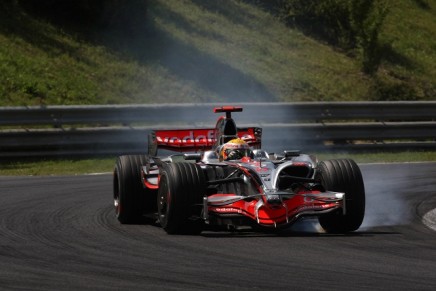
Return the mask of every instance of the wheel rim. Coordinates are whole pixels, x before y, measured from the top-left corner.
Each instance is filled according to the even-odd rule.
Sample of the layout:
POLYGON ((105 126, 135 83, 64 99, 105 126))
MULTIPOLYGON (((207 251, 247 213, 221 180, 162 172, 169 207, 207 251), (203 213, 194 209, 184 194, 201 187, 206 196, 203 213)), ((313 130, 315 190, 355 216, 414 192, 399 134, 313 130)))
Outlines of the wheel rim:
POLYGON ((120 193, 119 182, 117 172, 115 172, 114 181, 115 181, 114 190, 114 205, 115 209, 116 217, 119 217, 120 216, 121 208, 120 193))
POLYGON ((161 176, 161 182, 159 186, 159 192, 157 204, 159 218, 159 222, 160 222, 163 227, 167 224, 168 216, 168 210, 170 197, 170 193, 168 185, 166 176, 161 176))
POLYGON ((116 191, 114 194, 114 202, 115 212, 117 217, 119 216, 121 211, 121 207, 119 191, 116 191))

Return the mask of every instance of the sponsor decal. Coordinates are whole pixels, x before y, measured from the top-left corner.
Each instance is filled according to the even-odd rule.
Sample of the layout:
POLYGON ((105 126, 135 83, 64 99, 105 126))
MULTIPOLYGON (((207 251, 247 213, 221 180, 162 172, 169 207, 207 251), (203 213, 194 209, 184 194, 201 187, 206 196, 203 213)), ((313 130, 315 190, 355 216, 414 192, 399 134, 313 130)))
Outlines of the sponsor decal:
MULTIPOLYGON (((157 143, 161 145, 174 146, 193 146, 197 145, 201 146, 208 145, 212 145, 216 141, 215 137, 216 133, 216 129, 194 129, 190 130, 188 129, 186 130, 157 130, 155 131, 157 143)), ((248 133, 254 130, 250 128, 239 132, 238 131, 238 135, 243 137, 243 139, 250 143, 257 142, 255 136, 248 133)))
POLYGON ((214 136, 214 130, 187 130, 189 131, 182 130, 184 131, 179 131, 159 132, 158 130, 157 134, 163 133, 169 134, 173 134, 173 136, 157 135, 156 138, 159 143, 172 144, 202 143, 201 144, 213 143, 215 141, 214 136))
POLYGON ((293 162, 292 165, 295 166, 308 166, 306 162, 293 162))
POLYGON ((222 208, 213 208, 212 210, 217 212, 224 213, 232 212, 233 213, 242 213, 242 210, 240 209, 235 208, 231 207, 226 207, 222 208))
POLYGON ((314 201, 314 198, 310 196, 304 196, 304 202, 306 203, 310 203, 314 201))
POLYGON ((255 167, 255 171, 259 173, 265 172, 269 172, 270 170, 269 168, 265 167, 255 167))
POLYGON ((288 213, 288 216, 292 216, 300 212, 306 211, 309 210, 321 210, 329 208, 336 206, 337 205, 331 204, 322 204, 320 205, 304 205, 297 207, 293 210, 288 213))

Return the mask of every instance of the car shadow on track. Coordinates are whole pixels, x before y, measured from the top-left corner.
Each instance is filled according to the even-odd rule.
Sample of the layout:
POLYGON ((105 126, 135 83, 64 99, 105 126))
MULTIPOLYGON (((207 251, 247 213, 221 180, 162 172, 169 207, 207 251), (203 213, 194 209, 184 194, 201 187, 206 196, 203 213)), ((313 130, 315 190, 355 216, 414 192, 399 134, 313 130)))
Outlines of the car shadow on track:
POLYGON ((353 232, 343 233, 326 233, 316 220, 305 220, 296 223, 290 227, 285 229, 275 229, 255 228, 229 229, 222 228, 217 230, 211 229, 205 230, 200 234, 204 237, 214 237, 212 238, 221 237, 326 237, 324 238, 333 237, 369 237, 383 235, 387 235, 400 234, 400 232, 384 227, 385 228, 362 229, 353 232))
POLYGON ((316 233, 296 231, 265 232, 259 232, 251 230, 252 231, 219 231, 205 231, 201 233, 201 237, 212 238, 226 238, 233 237, 237 238, 252 237, 322 237, 326 238, 331 237, 370 237, 382 235, 390 235, 401 234, 396 232, 391 232, 381 231, 379 232, 375 231, 366 232, 368 231, 356 232, 352 232, 340 234, 324 233, 316 233))
MULTIPOLYGON (((272 229, 245 227, 236 228, 205 226, 204 230, 198 235, 207 238, 226 238, 233 237, 237 238, 252 237, 322 237, 326 238, 331 237, 370 237, 384 235, 394 235, 401 234, 401 232, 391 230, 387 227, 373 228, 368 228, 346 233, 326 233, 318 223, 316 220, 310 221, 305 221, 297 222, 289 228, 283 229, 272 229)), ((160 224, 157 220, 157 218, 147 217, 144 216, 141 220, 136 222, 134 225, 144 225, 161 228, 160 224)), ((183 235, 196 236, 189 234, 180 234, 183 235)))

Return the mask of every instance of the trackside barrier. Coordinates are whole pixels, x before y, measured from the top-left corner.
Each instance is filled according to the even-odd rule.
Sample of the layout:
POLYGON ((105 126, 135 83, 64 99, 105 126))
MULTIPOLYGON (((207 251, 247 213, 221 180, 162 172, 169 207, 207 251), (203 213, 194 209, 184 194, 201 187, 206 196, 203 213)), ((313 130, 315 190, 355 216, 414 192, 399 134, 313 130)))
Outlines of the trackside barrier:
MULTIPOLYGON (((169 104, 82 106, 12 107, 0 107, 0 158, 53 157, 67 157, 129 154, 146 152, 148 134, 152 129, 207 127, 214 127, 217 117, 212 111, 213 107, 224 105, 210 103, 206 104, 169 104)), ((233 115, 238 126, 257 126, 263 128, 263 148, 272 151, 287 149, 300 149, 304 151, 419 150, 419 149, 436 150, 436 101, 428 102, 361 102, 271 103, 225 104, 245 107, 244 111, 233 115)))

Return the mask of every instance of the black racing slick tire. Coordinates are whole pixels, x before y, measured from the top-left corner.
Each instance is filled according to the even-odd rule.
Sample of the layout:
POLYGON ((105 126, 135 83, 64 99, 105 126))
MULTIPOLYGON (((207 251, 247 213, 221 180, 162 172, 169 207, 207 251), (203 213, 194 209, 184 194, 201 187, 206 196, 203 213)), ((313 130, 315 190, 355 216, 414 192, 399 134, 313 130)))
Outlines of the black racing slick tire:
POLYGON ((365 208, 365 193, 364 184, 361 172, 357 164, 352 159, 337 159, 333 160, 323 161, 318 164, 318 170, 316 176, 326 190, 345 193, 345 214, 341 211, 332 212, 324 215, 319 216, 319 223, 327 233, 344 233, 357 230, 361 225, 364 218, 365 208))
POLYGON ((114 170, 113 181, 113 194, 115 210, 117 219, 123 224, 133 224, 142 222, 144 214, 155 210, 157 191, 145 188, 142 182, 141 167, 146 165, 149 161, 148 156, 142 155, 126 155, 118 157, 114 170))
POLYGON ((157 199, 157 204, 159 221, 164 230, 169 234, 197 234, 201 233, 204 223, 201 217, 203 196, 206 194, 206 188, 205 177, 203 171, 199 165, 191 163, 172 163, 168 164, 164 164, 160 173, 159 187, 157 199))

